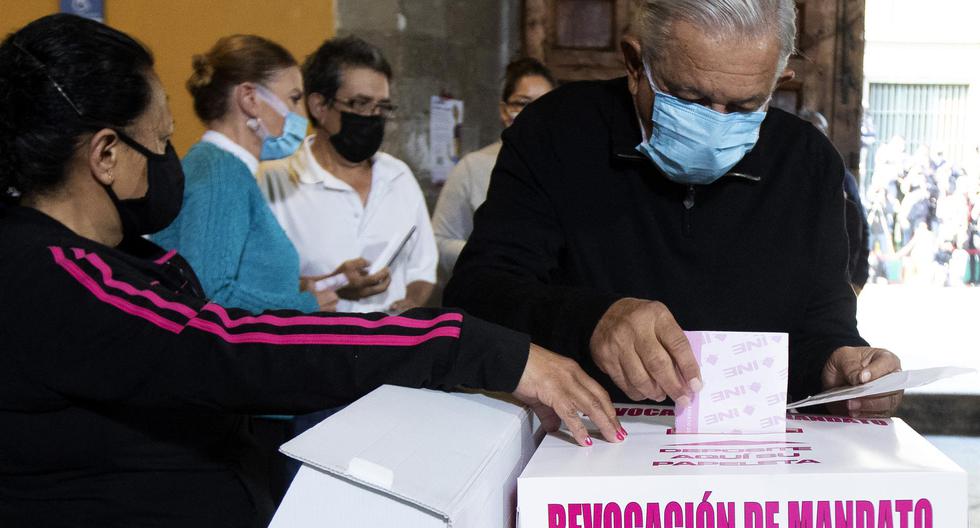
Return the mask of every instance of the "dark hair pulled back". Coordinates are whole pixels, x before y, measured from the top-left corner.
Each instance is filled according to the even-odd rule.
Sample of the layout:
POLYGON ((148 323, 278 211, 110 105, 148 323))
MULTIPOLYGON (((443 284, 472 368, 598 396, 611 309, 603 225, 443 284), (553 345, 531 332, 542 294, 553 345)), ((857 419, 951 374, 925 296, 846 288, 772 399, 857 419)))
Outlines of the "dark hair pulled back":
POLYGON ((151 86, 148 76, 152 70, 153 60, 151 53, 133 38, 104 24, 73 15, 57 14, 38 19, 6 37, 0 46, 0 198, 9 203, 21 196, 43 194, 58 188, 65 178, 67 164, 84 136, 103 128, 126 128, 144 113, 151 99, 151 86))
POLYGON ((523 57, 515 60, 509 63, 506 68, 502 97, 502 102, 507 102, 511 96, 515 91, 520 80, 529 76, 539 76, 547 80, 552 87, 556 86, 556 81, 551 72, 545 65, 536 59, 529 57, 523 57))

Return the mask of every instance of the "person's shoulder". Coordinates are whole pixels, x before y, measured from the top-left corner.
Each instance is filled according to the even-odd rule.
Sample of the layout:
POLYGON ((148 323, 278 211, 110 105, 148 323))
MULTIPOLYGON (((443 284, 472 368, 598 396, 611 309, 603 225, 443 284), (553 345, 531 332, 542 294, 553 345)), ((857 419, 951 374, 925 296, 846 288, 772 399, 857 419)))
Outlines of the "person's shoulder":
POLYGON ((414 180, 414 174, 408 165, 402 160, 382 151, 378 151, 373 159, 372 170, 377 174, 394 178, 395 177, 408 176, 414 180))
POLYGON ((460 160, 453 172, 459 172, 455 169, 463 168, 469 172, 483 170, 489 170, 494 165, 502 147, 502 141, 497 141, 482 148, 467 154, 460 160))
POLYGON ((827 137, 810 122, 782 109, 773 107, 768 110, 761 133, 766 139, 784 142, 792 141, 805 143, 810 148, 824 149, 829 148, 833 150, 833 145, 827 137))
POLYGON ((403 161, 389 154, 379 151, 373 159, 372 169, 375 175, 387 179, 396 190, 396 194, 399 192, 409 192, 416 196, 424 202, 424 196, 420 184, 409 166, 403 161))
POLYGON ((502 141, 497 141, 484 147, 465 156, 464 159, 467 157, 489 159, 494 160, 497 158, 502 147, 502 141))
POLYGON ((623 108, 632 108, 632 100, 627 87, 625 77, 610 80, 592 81, 575 81, 564 84, 544 95, 526 107, 517 117, 512 126, 505 130, 503 136, 506 143, 508 138, 523 137, 524 142, 530 144, 544 142, 580 142, 583 130, 599 133, 616 121, 622 119, 623 108))
POLYGON ((619 77, 615 79, 574 81, 562 84, 537 100, 544 103, 561 104, 568 102, 575 102, 590 103, 620 92, 626 89, 626 82, 625 77, 619 77))
POLYGON ((805 165, 806 170, 819 182, 815 188, 822 188, 829 185, 840 185, 843 179, 844 162, 838 150, 828 137, 809 122, 789 112, 776 108, 772 108, 768 111, 760 136, 760 142, 765 142, 765 147, 772 155, 782 159, 790 159, 805 165))
POLYGON ((526 112, 530 116, 570 116, 581 115, 591 109, 599 109, 612 98, 622 97, 624 93, 628 94, 625 77, 615 78, 616 79, 602 80, 572 81, 561 85, 538 99, 528 106, 518 117, 519 120, 526 112))
POLYGON ((182 164, 188 184, 192 185, 204 183, 215 185, 220 185, 244 179, 251 179, 251 173, 246 165, 233 154, 209 142, 201 141, 192 146, 182 160, 182 164))
POLYGON ((212 143, 205 141, 199 141, 191 146, 188 150, 187 154, 182 158, 184 164, 192 164, 207 163, 211 164, 218 163, 232 159, 238 159, 234 155, 212 143))
POLYGON ((30 284, 42 275, 56 269, 79 253, 85 253, 104 246, 79 236, 53 219, 38 211, 24 207, 12 207, 0 213, 0 254, 5 255, 0 265, 0 277, 4 283, 30 284))

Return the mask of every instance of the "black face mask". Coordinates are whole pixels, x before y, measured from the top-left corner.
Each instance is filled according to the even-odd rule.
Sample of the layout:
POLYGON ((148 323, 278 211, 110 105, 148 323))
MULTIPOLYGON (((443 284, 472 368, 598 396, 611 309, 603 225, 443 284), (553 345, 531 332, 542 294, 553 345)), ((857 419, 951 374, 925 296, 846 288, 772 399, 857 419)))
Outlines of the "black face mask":
POLYGON ((381 116, 368 116, 347 112, 341 112, 341 128, 340 132, 329 137, 330 142, 338 153, 345 159, 354 163, 359 163, 366 160, 375 154, 380 147, 384 136, 385 119, 381 116))
POLYGON ((121 140, 147 159, 147 178, 148 188, 146 194, 140 198, 120 200, 110 186, 104 186, 120 217, 124 240, 155 233, 169 226, 178 215, 182 206, 184 186, 184 175, 181 163, 172 145, 168 142, 164 154, 154 153, 122 132, 116 131, 121 140))

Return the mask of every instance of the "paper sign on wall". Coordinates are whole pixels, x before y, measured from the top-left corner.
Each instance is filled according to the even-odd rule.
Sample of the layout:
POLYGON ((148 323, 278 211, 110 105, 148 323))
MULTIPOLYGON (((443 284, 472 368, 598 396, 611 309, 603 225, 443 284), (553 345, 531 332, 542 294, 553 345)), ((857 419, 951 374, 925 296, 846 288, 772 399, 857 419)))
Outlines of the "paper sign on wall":
POLYGON ((441 183, 445 181, 452 169, 459 160, 461 149, 461 132, 463 120, 463 101, 439 96, 431 96, 430 103, 429 155, 431 175, 433 183, 441 183))

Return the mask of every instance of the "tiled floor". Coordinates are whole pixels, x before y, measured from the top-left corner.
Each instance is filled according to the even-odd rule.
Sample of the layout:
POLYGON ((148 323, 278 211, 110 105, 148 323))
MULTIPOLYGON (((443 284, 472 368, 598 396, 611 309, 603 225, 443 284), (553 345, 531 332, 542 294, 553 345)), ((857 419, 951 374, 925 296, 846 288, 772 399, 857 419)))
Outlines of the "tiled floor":
POLYGON ((968 472, 969 504, 970 509, 969 518, 969 528, 980 528, 980 437, 936 436, 927 436, 928 440, 968 472))

